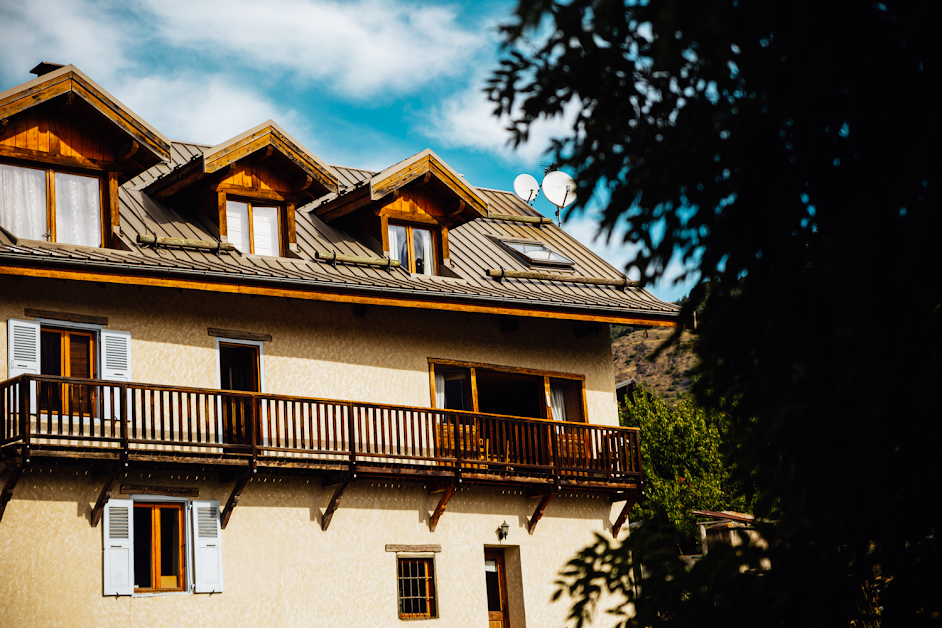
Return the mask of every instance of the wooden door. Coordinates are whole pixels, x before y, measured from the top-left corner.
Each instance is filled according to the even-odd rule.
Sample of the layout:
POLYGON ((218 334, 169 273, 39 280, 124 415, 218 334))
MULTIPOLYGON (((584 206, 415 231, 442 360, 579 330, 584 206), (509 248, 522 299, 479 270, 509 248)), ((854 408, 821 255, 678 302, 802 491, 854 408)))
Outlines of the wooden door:
MULTIPOLYGON (((253 392, 260 392, 260 383, 259 352, 257 346, 219 343, 220 382, 222 390, 253 392)), ((224 436, 227 443, 246 445, 250 444, 249 426, 254 425, 257 434, 259 429, 256 399, 240 397, 229 397, 223 404, 224 436)))
POLYGON ((503 550, 485 550, 485 574, 487 591, 488 621, 489 628, 509 628, 509 617, 505 568, 503 550))

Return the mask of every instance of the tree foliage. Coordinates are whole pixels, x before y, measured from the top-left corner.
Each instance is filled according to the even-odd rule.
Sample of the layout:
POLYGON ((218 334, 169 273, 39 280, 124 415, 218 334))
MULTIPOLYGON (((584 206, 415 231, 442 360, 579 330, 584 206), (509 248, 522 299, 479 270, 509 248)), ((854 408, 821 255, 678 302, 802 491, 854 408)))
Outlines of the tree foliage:
POLYGON ((622 411, 622 425, 640 428, 643 436, 641 443, 642 465, 645 476, 645 500, 632 508, 632 518, 652 518, 668 524, 677 529, 679 542, 685 554, 700 553, 700 537, 693 510, 729 510, 750 512, 753 504, 735 492, 730 467, 721 452, 726 421, 722 412, 704 410, 688 395, 684 395, 673 405, 656 395, 650 394, 642 388, 622 411))
POLYGON ((942 430, 936 393, 942 388, 942 287, 938 241, 942 226, 938 192, 942 171, 937 90, 942 81, 935 27, 923 3, 890 0, 850 3, 759 0, 650 0, 642 3, 608 0, 519 0, 515 22, 503 28, 505 56, 488 89, 499 113, 510 115, 515 141, 525 141, 532 122, 574 108, 577 114, 571 132, 555 144, 557 161, 579 181, 578 212, 592 197, 603 205, 599 224, 604 233, 625 228, 627 241, 645 245, 634 264, 648 281, 657 277, 675 252, 696 263, 711 292, 704 304, 704 283, 693 290, 687 309, 703 306, 696 346, 700 361, 697 402, 728 417, 730 453, 745 493, 757 495, 757 514, 766 514, 777 501, 782 511, 768 553, 773 567, 760 578, 738 578, 734 562, 706 563, 703 594, 680 590, 681 578, 659 579, 659 587, 642 587, 646 607, 669 619, 676 599, 701 607, 686 626, 703 625, 723 599, 724 625, 843 626, 872 621, 908 626, 942 623, 940 520, 935 513, 942 430), (723 596, 709 594, 722 581, 723 596))

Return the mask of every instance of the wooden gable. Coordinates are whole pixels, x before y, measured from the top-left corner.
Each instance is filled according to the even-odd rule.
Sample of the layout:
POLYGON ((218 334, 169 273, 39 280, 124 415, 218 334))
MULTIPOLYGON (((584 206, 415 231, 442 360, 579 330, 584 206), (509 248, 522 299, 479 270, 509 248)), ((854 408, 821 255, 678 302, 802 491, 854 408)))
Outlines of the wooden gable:
POLYGON ((116 173, 117 183, 121 184, 160 162, 170 160, 170 142, 72 65, 62 67, 0 94, 0 158, 26 163, 35 162, 87 171, 116 173))
POLYGON ((452 227, 487 215, 487 203, 481 196, 431 150, 427 149, 413 157, 389 168, 372 177, 367 185, 356 188, 324 203, 312 211, 326 223, 367 208, 377 215, 409 214, 421 221, 425 217, 433 217, 437 223, 452 227))
POLYGON ((283 255, 296 251, 295 212, 297 205, 339 190, 338 177, 333 169, 311 153, 273 122, 268 121, 207 151, 200 157, 159 178, 143 190, 147 194, 170 203, 181 210, 195 210, 205 216, 217 229, 221 239, 228 240, 227 202, 234 199, 251 203, 275 204, 281 211, 280 227, 283 255))

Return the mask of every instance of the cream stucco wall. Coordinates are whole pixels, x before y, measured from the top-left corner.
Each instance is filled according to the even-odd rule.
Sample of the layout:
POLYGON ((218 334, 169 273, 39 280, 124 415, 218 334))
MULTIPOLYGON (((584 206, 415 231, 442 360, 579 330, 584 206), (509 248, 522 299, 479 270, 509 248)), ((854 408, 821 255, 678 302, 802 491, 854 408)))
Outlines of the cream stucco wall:
MULTIPOLYGON (((420 483, 356 482, 348 488, 327 532, 319 524, 332 492, 313 479, 267 478, 250 481, 221 538, 225 587, 222 594, 173 594, 149 597, 102 597, 102 526, 89 526, 91 508, 101 488, 102 477, 93 477, 88 467, 36 466, 24 474, 0 524, 0 625, 10 628, 44 626, 175 626, 191 628, 195 625, 254 626, 335 626, 371 628, 404 625, 397 615, 396 554, 385 551, 385 544, 440 544, 443 550, 435 555, 440 617, 408 626, 485 627, 487 615, 483 565, 485 547, 499 546, 495 530, 505 519, 512 526, 506 547, 512 628, 563 626, 567 609, 566 602, 550 603, 555 575, 578 550, 592 542, 594 532, 606 534, 618 513, 605 498, 563 494, 552 501, 532 536, 525 527, 536 502, 517 491, 476 486, 457 490, 435 532, 429 532, 428 520, 439 498, 420 483)), ((132 469, 123 481, 142 484, 199 488, 199 498, 225 501, 232 484, 220 484, 216 475, 182 475, 132 469)))
MULTIPOLYGON (((385 544, 441 544, 436 559, 440 617, 423 624, 443 627, 487 626, 483 560, 484 548, 499 545, 495 530, 506 519, 512 530, 505 542, 512 628, 563 626, 567 608, 564 603, 550 604, 555 575, 578 550, 593 541, 593 533, 609 534, 620 507, 599 496, 563 494, 553 498, 532 537, 525 528, 537 502, 516 489, 475 486, 459 488, 433 534, 428 521, 438 499, 421 481, 393 483, 362 479, 349 486, 327 532, 321 530, 321 518, 332 493, 315 478, 261 477, 248 484, 222 538, 225 591, 217 595, 193 594, 108 598, 102 596, 102 529, 89 526, 91 509, 101 489, 103 471, 63 461, 59 467, 40 460, 23 474, 0 526, 0 626, 188 626, 207 624, 239 626, 398 626, 394 553, 386 553, 385 544)), ((421 406, 430 406, 428 358, 444 358, 585 375, 589 423, 617 425, 614 382, 608 329, 579 339, 571 322, 521 318, 519 331, 503 334, 497 316, 366 306, 366 316, 356 318, 350 305, 184 291, 0 276, 0 380, 7 378, 7 318, 24 318, 24 307, 109 317, 108 329, 128 331, 132 336, 133 380, 151 383, 215 388, 217 384, 216 339, 207 335, 207 327, 269 333, 274 340, 264 343, 265 391, 292 395, 421 406)), ((192 472, 181 475, 131 468, 125 481, 139 484, 199 487, 201 498, 225 502, 233 484, 220 484, 217 474, 192 472)), ((0 473, 0 486, 10 473, 0 473)))
POLYGON ((581 338, 574 336, 574 322, 521 317, 519 331, 505 334, 500 331, 500 318, 492 315, 367 306, 365 316, 356 319, 351 305, 177 290, 0 276, 0 380, 5 379, 8 366, 6 320, 24 317, 24 307, 109 317, 108 329, 131 332, 134 380, 147 383, 217 388, 216 339, 207 335, 207 327, 269 333, 274 340, 264 343, 265 392, 302 396, 430 407, 429 358, 442 358, 585 375, 588 421, 594 424, 618 425, 611 348, 607 330, 581 338))

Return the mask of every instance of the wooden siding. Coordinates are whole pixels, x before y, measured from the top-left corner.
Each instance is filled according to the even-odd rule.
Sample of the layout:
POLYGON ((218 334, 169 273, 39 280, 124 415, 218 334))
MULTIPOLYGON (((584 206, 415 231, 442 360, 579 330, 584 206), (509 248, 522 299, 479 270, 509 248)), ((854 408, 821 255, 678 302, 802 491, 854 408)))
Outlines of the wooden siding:
POLYGON ((291 183, 285 175, 268 164, 268 160, 264 161, 241 160, 236 164, 233 172, 221 180, 221 184, 253 189, 291 193, 291 183))
POLYGON ((420 214, 441 218, 445 216, 445 209, 440 200, 421 187, 412 189, 407 188, 401 190, 401 195, 383 208, 390 211, 412 214, 420 214))
POLYGON ((80 160, 85 159, 112 162, 116 161, 115 148, 103 139, 101 135, 67 113, 57 113, 40 108, 32 108, 10 118, 8 124, 0 128, 0 146, 46 153, 55 156, 80 160))

